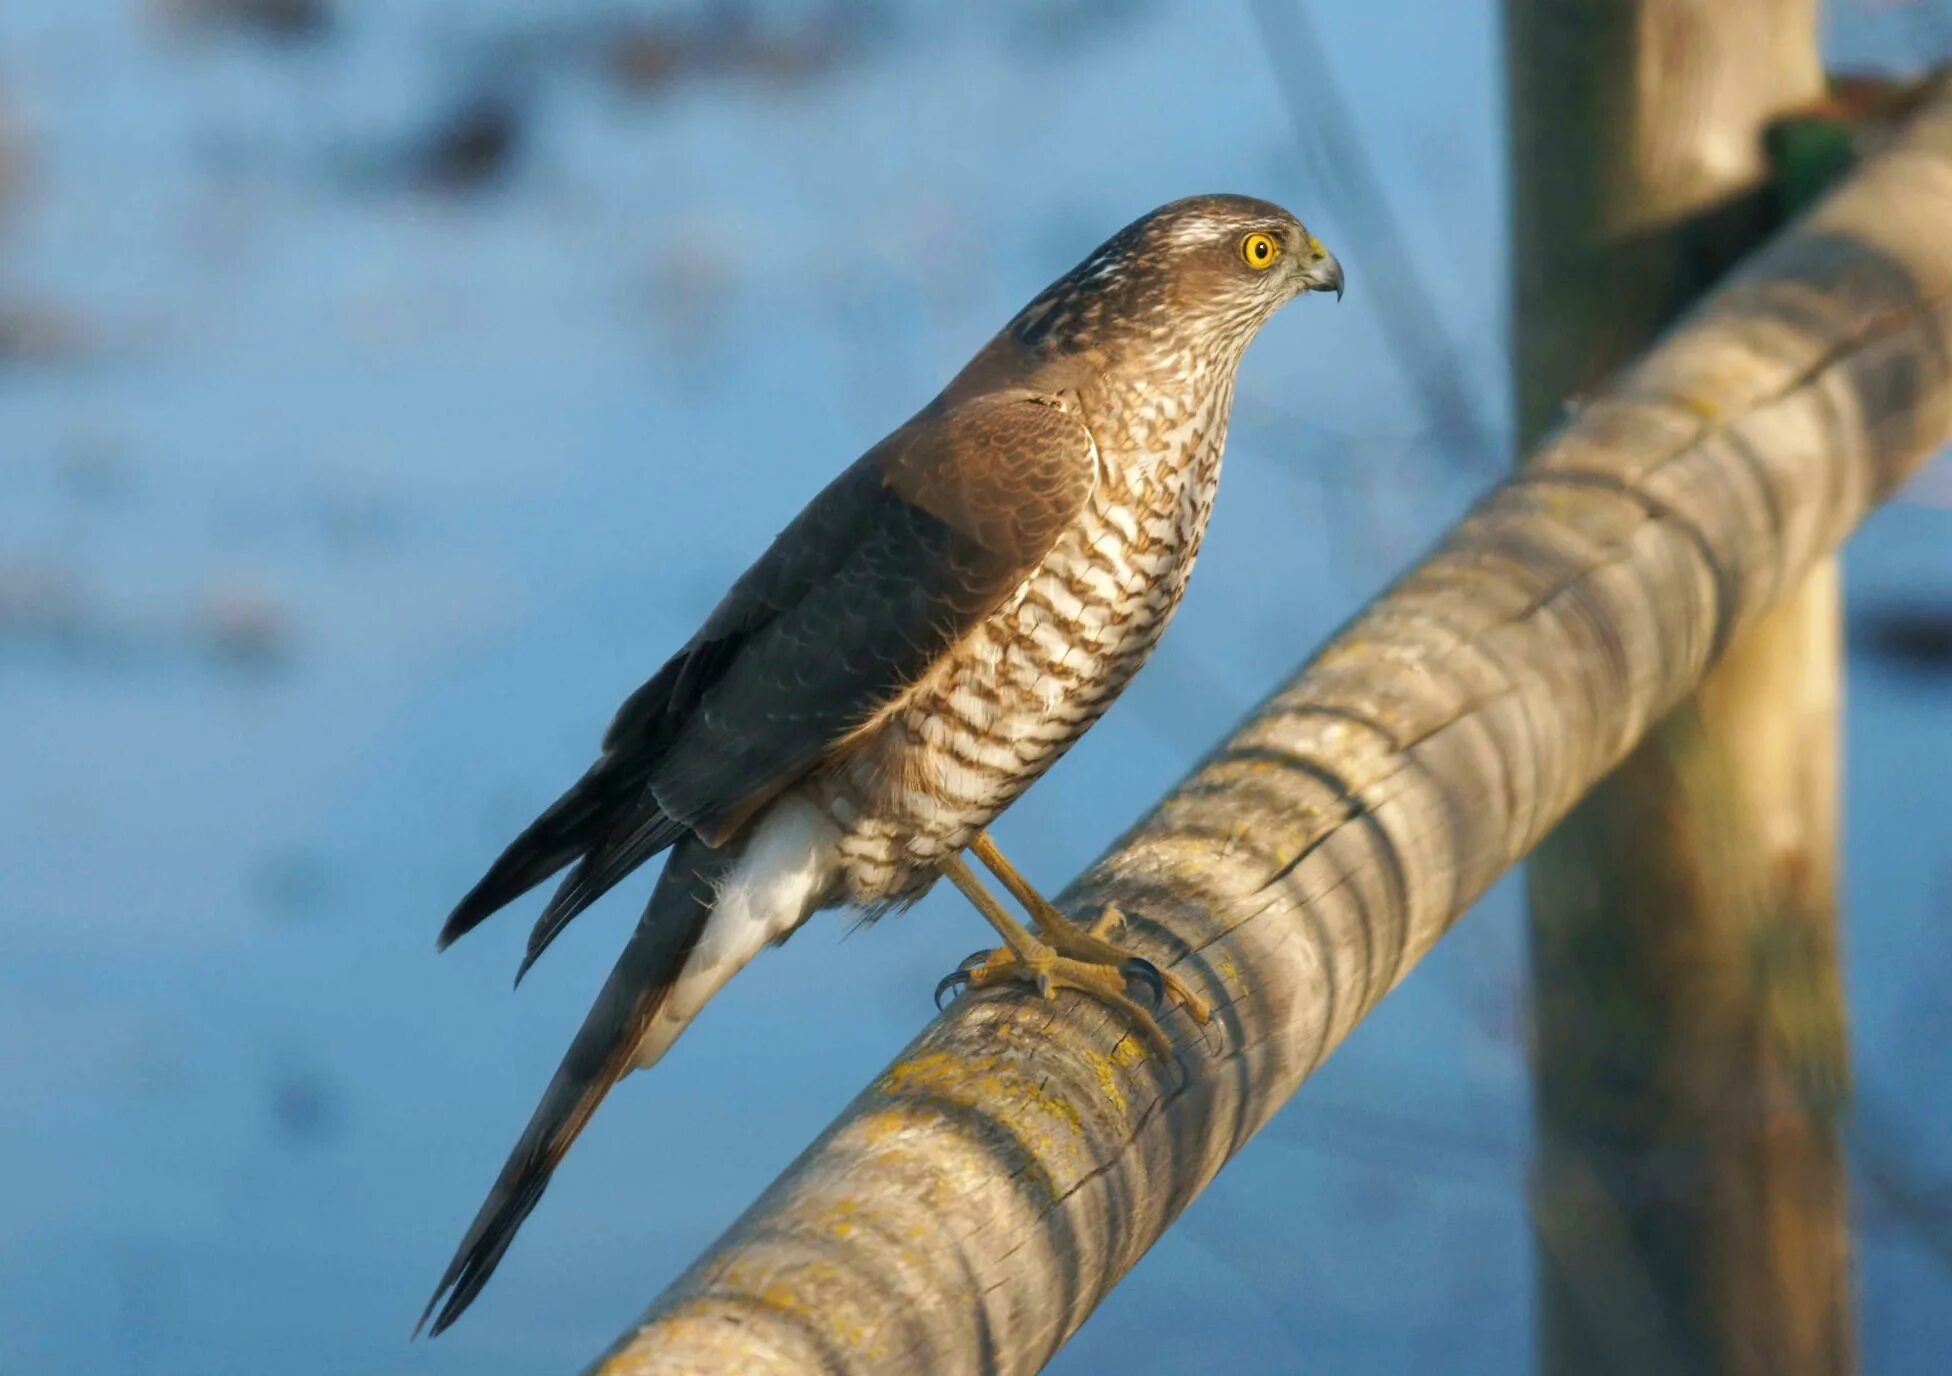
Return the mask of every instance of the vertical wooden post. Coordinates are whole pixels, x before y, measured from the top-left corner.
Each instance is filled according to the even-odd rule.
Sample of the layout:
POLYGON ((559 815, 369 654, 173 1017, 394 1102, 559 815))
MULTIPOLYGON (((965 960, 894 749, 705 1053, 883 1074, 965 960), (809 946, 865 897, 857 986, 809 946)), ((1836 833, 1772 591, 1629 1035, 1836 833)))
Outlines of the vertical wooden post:
MULTIPOLYGON (((1531 869, 1537 1150, 1532 1197, 1538 1247, 1541 1369, 1549 1373, 1752 1373, 1756 1376, 1825 1376, 1854 1369, 1845 1188, 1838 1130, 1847 1063, 1834 922, 1840 600, 1834 564, 1822 567, 1797 594, 1735 642, 1707 680, 1538 850, 1531 869)), ((1626 362, 1773 225, 1762 132, 1769 119, 1822 94, 1816 0, 1506 0, 1513 194, 1514 367, 1520 449, 1528 449, 1576 399, 1626 362)))

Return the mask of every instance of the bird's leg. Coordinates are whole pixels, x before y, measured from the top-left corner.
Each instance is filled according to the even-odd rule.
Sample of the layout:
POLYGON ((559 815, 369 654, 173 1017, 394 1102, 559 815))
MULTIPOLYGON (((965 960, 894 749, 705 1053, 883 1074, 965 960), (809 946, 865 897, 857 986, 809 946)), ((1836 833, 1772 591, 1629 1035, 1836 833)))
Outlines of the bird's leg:
MULTIPOLYGON (((1044 942, 1061 954, 1080 961, 1122 967, 1143 958, 1110 939, 1124 921, 1118 909, 1109 906, 1089 928, 1078 926, 1042 896, 1003 854, 986 831, 978 834, 969 848, 1034 919, 1044 942)), ((1183 980, 1144 961, 1152 979, 1202 1025, 1211 1017, 1208 1005, 1183 980)))
MULTIPOLYGON (((1047 999, 1063 988, 1075 989, 1121 1010, 1139 1029, 1153 1049, 1163 1057, 1171 1056, 1171 1044, 1151 1012, 1124 993, 1128 977, 1155 982, 1158 973, 1146 962, 1142 971, 1129 956, 1113 962, 1081 959, 1066 955, 1027 930, 985 887, 958 854, 943 865, 943 872, 1003 937, 1005 946, 972 955, 936 986, 938 1007, 945 992, 1015 982, 1030 983, 1047 999)), ((1160 985, 1153 983, 1156 998, 1160 985)))

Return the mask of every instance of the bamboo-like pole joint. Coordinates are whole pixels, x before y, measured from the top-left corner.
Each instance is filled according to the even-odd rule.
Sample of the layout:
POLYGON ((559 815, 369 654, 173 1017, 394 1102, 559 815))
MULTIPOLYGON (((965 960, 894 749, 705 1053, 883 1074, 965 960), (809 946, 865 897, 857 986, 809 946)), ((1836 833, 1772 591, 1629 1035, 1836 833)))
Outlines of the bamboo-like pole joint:
POLYGON ((1952 102, 1940 102, 1805 220, 1750 260, 1637 366, 1589 404, 1235 732, 1065 893, 1073 915, 1119 907, 1134 945, 1210 998, 1216 1015, 1204 1029, 1173 1015, 1177 1066, 1162 1065, 1116 1015, 1082 1000, 986 995, 961 1001, 928 1027, 594 1368, 608 1376, 1027 1373, 1040 1368, 1195 1195, 1483 891, 1518 860, 1700 679, 1734 637, 1794 587, 1952 431, 1952 102))

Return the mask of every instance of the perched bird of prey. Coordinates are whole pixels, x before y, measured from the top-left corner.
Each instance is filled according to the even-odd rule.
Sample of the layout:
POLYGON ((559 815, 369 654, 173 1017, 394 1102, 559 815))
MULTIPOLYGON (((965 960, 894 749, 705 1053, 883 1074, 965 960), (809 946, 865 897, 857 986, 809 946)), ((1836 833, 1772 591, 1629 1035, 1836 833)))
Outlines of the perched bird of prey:
POLYGON ((646 911, 421 1318, 440 1333, 475 1299, 572 1142, 615 1081, 660 1059, 708 1000, 765 945, 783 940, 819 909, 849 904, 871 916, 912 903, 946 875, 1002 934, 1004 946, 957 969, 937 990, 1026 980, 1046 994, 1071 988, 1116 1005, 1158 1046, 1164 1038, 1127 980, 1207 1016, 1193 992, 1114 942, 1115 912, 1086 930, 1063 917, 999 853, 984 828, 1102 715, 1149 655, 1185 590, 1215 496, 1237 365, 1254 334, 1280 306, 1307 290, 1343 290, 1340 265, 1292 214, 1263 200, 1216 194, 1173 202, 1126 227, 1028 304, 927 406, 839 474, 784 530, 724 597, 695 636, 620 708, 589 771, 510 845, 447 919, 442 947, 568 865, 528 944, 524 972, 568 922, 648 858, 671 849, 646 911), (1028 911, 1036 931, 1021 925, 967 868, 970 849, 1028 911))

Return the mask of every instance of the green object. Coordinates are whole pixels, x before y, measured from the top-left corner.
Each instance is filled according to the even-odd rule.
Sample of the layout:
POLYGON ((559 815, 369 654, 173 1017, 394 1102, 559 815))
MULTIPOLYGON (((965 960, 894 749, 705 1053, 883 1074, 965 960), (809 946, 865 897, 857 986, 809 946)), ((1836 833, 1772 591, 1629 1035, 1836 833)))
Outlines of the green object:
POLYGON ((1798 214, 1809 208, 1855 165, 1858 157, 1852 124, 1832 117, 1793 117, 1769 127, 1765 140, 1778 200, 1785 216, 1798 214))

